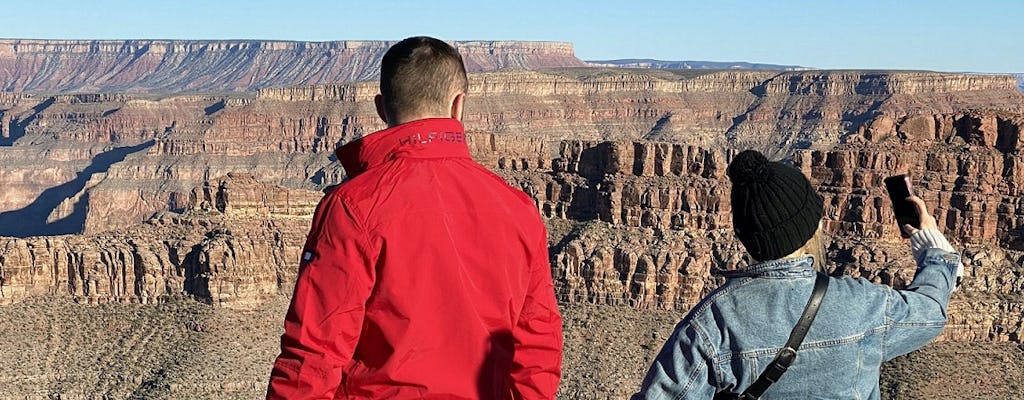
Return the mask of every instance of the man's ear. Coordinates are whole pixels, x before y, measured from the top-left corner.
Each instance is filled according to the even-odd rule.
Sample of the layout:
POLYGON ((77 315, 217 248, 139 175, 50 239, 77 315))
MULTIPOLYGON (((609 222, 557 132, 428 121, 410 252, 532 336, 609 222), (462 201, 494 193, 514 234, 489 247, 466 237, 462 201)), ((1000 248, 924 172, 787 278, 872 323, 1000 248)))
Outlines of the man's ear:
POLYGON ((383 98, 381 94, 377 94, 374 99, 376 110, 379 117, 385 124, 388 124, 387 116, 384 110, 383 98))
POLYGON ((465 96, 465 93, 459 92, 461 93, 456 94, 452 101, 450 113, 451 118, 453 118, 461 122, 463 115, 463 108, 465 96))

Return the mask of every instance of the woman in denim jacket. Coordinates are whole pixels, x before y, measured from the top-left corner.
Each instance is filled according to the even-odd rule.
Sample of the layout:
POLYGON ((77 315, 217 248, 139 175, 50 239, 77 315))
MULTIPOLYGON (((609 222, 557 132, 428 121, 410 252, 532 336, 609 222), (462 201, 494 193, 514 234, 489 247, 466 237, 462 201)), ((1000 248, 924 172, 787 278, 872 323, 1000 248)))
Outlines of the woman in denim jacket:
MULTIPOLYGON (((707 296, 683 318, 654 361, 634 399, 711 399, 718 392, 741 392, 752 384, 785 344, 812 291, 817 270, 821 269, 824 251, 821 242, 822 198, 798 170, 777 162, 770 162, 760 153, 748 150, 736 155, 727 172, 733 184, 731 198, 735 233, 755 261, 742 270, 723 272, 727 282, 707 296)), ((920 229, 906 225, 902 227, 910 236, 910 247, 918 268, 910 285, 903 291, 846 276, 829 278, 829 285, 817 315, 788 371, 764 393, 762 399, 879 399, 879 372, 881 363, 924 346, 939 334, 945 325, 948 299, 962 268, 960 257, 940 231, 920 198, 912 197, 921 219, 920 229)))

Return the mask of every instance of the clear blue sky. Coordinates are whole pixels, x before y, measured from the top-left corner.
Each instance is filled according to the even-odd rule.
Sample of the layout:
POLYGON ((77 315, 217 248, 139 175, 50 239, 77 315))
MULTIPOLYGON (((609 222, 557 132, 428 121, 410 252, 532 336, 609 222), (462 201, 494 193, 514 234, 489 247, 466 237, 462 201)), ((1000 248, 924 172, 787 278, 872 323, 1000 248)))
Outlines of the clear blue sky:
POLYGON ((1024 1, 1010 0, 949 1, 822 0, 592 1, 525 0, 489 1, 411 1, 361 0, 345 1, 189 0, 49 0, 5 3, 0 38, 137 39, 178 39, 395 40, 414 35, 429 35, 448 40, 534 40, 574 42, 577 56, 587 60, 623 58, 649 58, 669 60, 742 61, 809 66, 823 68, 917 69, 947 71, 1000 72, 1024 72, 1024 1))

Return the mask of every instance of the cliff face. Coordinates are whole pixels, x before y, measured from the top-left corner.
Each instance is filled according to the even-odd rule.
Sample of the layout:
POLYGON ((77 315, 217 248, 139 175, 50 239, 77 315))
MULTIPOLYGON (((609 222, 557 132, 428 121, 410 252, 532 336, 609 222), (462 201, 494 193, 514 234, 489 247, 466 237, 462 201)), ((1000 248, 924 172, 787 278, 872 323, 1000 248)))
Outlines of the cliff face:
MULTIPOLYGON (((746 263, 739 243, 732 237, 727 178, 724 169, 736 151, 708 149, 669 143, 635 142, 564 143, 547 175, 529 174, 519 163, 516 171, 507 165, 499 170, 535 197, 555 236, 552 254, 557 290, 563 301, 685 312, 722 281, 712 275, 715 269, 734 269, 746 263)), ((1018 154, 977 145, 901 143, 895 140, 882 147, 844 144, 831 151, 798 151, 793 163, 807 173, 825 197, 825 227, 829 235, 827 246, 833 272, 900 287, 909 283, 915 268, 906 245, 900 237, 881 180, 897 172, 913 175, 917 193, 935 208, 935 216, 957 247, 964 250, 968 279, 954 299, 944 337, 948 340, 1019 341, 1022 308, 1019 299, 1023 288, 1024 254, 1021 240, 1024 223, 1019 178, 1022 172, 1018 154)))
MULTIPOLYGON (((732 239, 726 166, 738 149, 753 147, 793 160, 824 192, 830 257, 837 272, 898 286, 907 284, 914 268, 891 215, 880 179, 897 172, 908 172, 955 243, 966 250, 969 279, 951 307, 949 339, 1019 341, 1024 262, 1021 143, 1024 101, 1012 77, 923 73, 833 72, 695 72, 564 69, 550 72, 504 71, 474 74, 464 120, 473 156, 533 197, 551 232, 553 272, 561 301, 683 312, 721 282, 711 270, 736 268, 745 262, 739 244, 732 239)), ((228 306, 251 307, 271 295, 290 292, 297 259, 320 188, 342 181, 343 173, 330 157, 335 147, 383 127, 372 109, 373 83, 262 90, 252 97, 97 95, 0 97, 5 141, 0 148, 5 188, 0 226, 8 235, 27 236, 50 233, 25 221, 56 229, 71 220, 84 235, 0 239, 0 266, 6 279, 2 302, 16 301, 34 294, 53 293, 89 302, 117 301, 142 302, 187 294, 228 306)))
MULTIPOLYGON (((563 302, 684 312, 721 282, 712 270, 737 268, 745 263, 740 245, 732 238, 725 167, 736 151, 651 141, 558 141, 549 156, 536 156, 546 145, 528 141, 509 142, 493 147, 475 139, 472 146, 477 157, 534 198, 552 233, 552 264, 557 292, 563 302), (507 157, 514 152, 533 156, 507 157)), ((272 295, 289 293, 294 280, 295 265, 319 192, 269 185, 248 174, 233 174, 198 185, 189 192, 184 215, 162 212, 138 227, 94 235, 0 240, 0 261, 6 281, 2 301, 7 302, 38 294, 66 295, 84 302, 151 302, 186 294, 229 307, 253 308, 272 295)), ((793 163, 807 173, 825 196, 825 223, 832 271, 895 286, 907 285, 915 270, 905 243, 900 239, 880 180, 894 172, 907 172, 915 177, 917 192, 932 205, 943 229, 964 252, 968 279, 952 303, 946 337, 955 340, 1019 341, 1024 264, 1024 205, 1019 186, 1024 173, 1016 155, 977 145, 901 144, 894 140, 885 151, 855 144, 828 151, 799 151, 793 163)))
MULTIPOLYGON (((105 92, 137 92, 160 93, 250 91, 261 88, 343 82, 374 79, 379 71, 381 56, 395 42, 377 41, 298 42, 245 40, 143 40, 105 41, 6 39, 0 41, 0 90, 9 92, 76 93, 105 92)), ((471 72, 503 68, 536 68, 580 66, 584 63, 575 58, 571 44, 555 42, 469 41, 454 43, 471 72)))
POLYGON ((322 193, 313 191, 290 189, 261 183, 249 174, 232 174, 193 188, 187 201, 184 215, 165 211, 130 229, 94 235, 74 235, 0 240, 0 271, 5 277, 0 305, 30 296, 47 295, 70 296, 77 301, 92 304, 114 302, 149 304, 177 297, 191 296, 231 308, 250 308, 269 298, 288 291, 294 282, 295 268, 313 210, 322 193))
MULTIPOLYGON (((0 175, 7 189, 0 196, 0 221, 15 218, 22 225, 0 224, 0 234, 17 236, 101 231, 130 226, 161 210, 181 210, 191 188, 211 178, 243 170, 285 187, 311 189, 340 182, 343 173, 329 158, 335 147, 383 127, 371 105, 377 85, 362 83, 260 90, 253 96, 169 96, 111 94, 44 96, 21 94, 0 98, 0 160, 8 167, 0 175)), ((954 131, 972 132, 959 140, 1010 150, 1019 147, 1018 128, 1022 94, 1015 89, 1012 77, 924 73, 796 72, 730 71, 724 72, 650 71, 642 72, 607 69, 564 69, 547 72, 503 71, 472 75, 464 122, 470 135, 480 136, 478 145, 499 150, 509 142, 528 141, 533 148, 550 153, 558 147, 555 140, 653 140, 700 146, 707 149, 753 147, 781 156, 796 148, 828 149, 845 142, 879 143, 887 139, 944 141, 956 137, 954 131)), ((521 163, 523 158, 512 151, 481 154, 488 162, 521 163)))
POLYGON ((598 60, 586 61, 590 65, 600 67, 641 68, 664 69, 740 69, 747 70, 751 69, 760 70, 787 71, 812 70, 813 68, 791 65, 782 65, 741 62, 685 61, 671 61, 648 59, 619 59, 615 60, 598 60))
POLYGON ((181 207, 171 193, 181 185, 172 184, 166 169, 149 179, 137 175, 123 187, 123 194, 90 207, 90 198, 95 200, 104 189, 95 187, 104 181, 108 186, 117 175, 115 166, 138 158, 159 139, 175 129, 183 130, 208 123, 207 115, 223 102, 221 98, 198 96, 182 96, 161 99, 117 94, 97 95, 25 96, 0 113, 0 160, 5 167, 0 173, 4 188, 0 195, 0 235, 51 234, 78 233, 86 230, 87 220, 99 218, 102 225, 126 226, 140 221, 140 208, 151 212, 181 207), (159 190, 147 190, 155 187, 163 187, 159 190))

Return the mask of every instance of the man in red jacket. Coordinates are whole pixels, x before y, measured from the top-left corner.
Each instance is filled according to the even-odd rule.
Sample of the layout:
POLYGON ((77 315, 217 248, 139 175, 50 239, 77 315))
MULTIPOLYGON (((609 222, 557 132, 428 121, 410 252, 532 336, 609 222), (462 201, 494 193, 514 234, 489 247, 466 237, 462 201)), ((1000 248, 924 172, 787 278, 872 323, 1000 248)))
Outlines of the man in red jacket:
POLYGON ((560 376, 563 328, 553 292, 545 228, 531 199, 471 159, 461 121, 463 104, 468 83, 462 59, 454 48, 435 38, 413 37, 393 45, 383 57, 377 111, 389 127, 338 148, 337 153, 349 179, 324 197, 318 206, 304 250, 295 289, 268 389, 267 399, 550 399, 555 396, 560 376))

